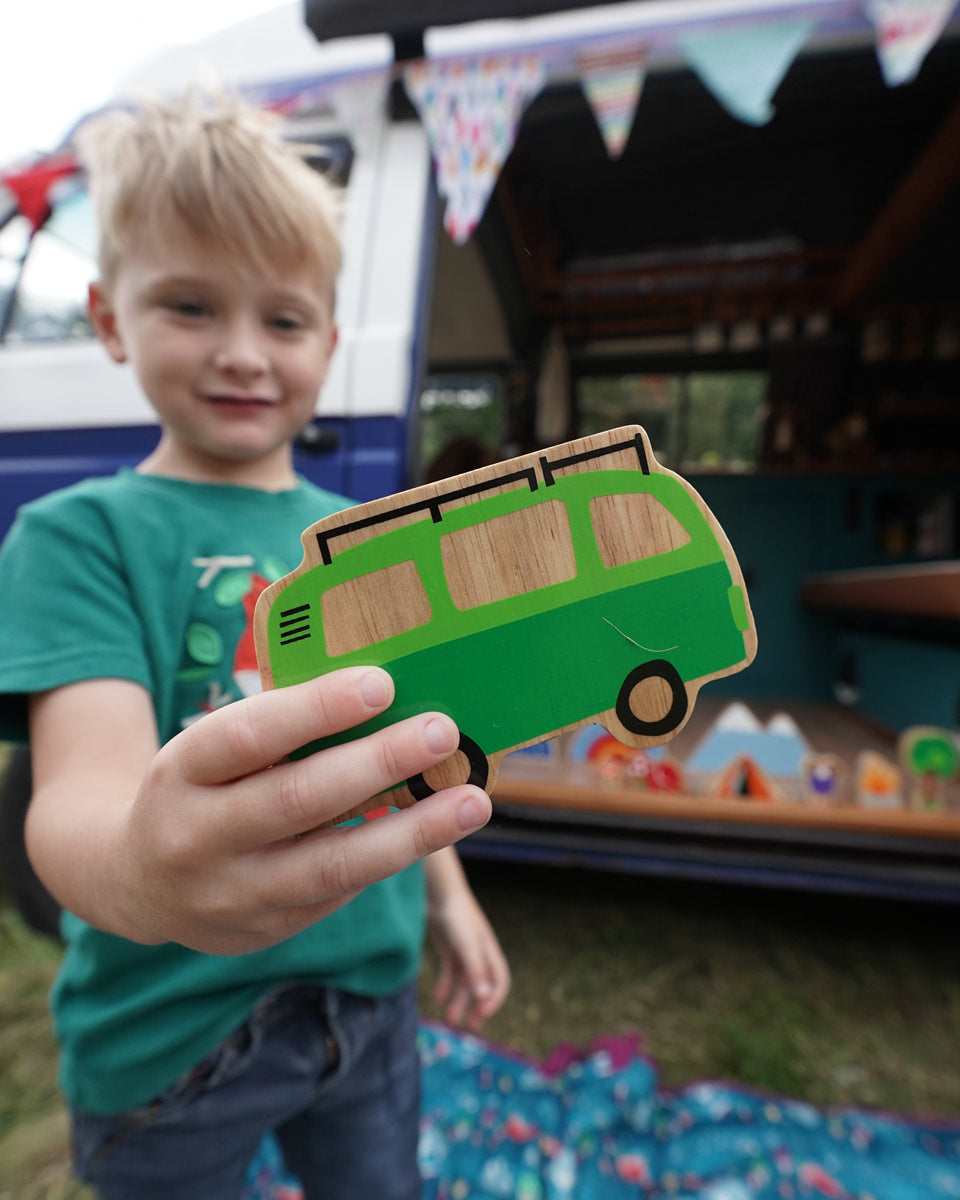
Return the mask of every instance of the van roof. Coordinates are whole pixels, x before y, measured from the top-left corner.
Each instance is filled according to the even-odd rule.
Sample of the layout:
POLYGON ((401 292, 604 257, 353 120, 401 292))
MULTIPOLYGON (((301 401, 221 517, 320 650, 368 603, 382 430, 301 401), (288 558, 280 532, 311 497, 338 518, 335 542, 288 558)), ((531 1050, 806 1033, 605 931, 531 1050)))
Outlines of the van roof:
MULTIPOLYGON (((700 28, 781 17, 809 17, 816 23, 805 52, 873 43, 877 34, 862 5, 848 0, 636 0, 602 5, 594 0, 457 0, 397 0, 360 3, 356 0, 306 0, 306 5, 292 2, 225 28, 194 43, 160 52, 120 81, 119 96, 159 90, 173 92, 190 85, 259 88, 308 86, 311 81, 359 74, 391 65, 395 53, 390 34, 422 29, 426 54, 432 59, 498 52, 535 50, 561 68, 575 49, 632 35, 643 37, 650 71, 677 65, 677 40, 693 22, 700 28), (480 11, 498 19, 475 20, 480 11)), ((954 15, 949 26, 960 26, 960 15, 954 15)))

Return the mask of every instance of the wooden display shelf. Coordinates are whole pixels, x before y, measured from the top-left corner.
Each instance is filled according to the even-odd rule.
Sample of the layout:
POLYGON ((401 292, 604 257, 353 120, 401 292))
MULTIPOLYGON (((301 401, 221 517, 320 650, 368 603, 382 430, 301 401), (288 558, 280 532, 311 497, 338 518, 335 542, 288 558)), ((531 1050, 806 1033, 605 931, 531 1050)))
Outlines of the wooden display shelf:
MULTIPOLYGON (((724 798, 699 789, 695 794, 660 791, 625 784, 601 782, 586 764, 556 759, 548 763, 518 756, 505 759, 493 795, 494 805, 519 810, 586 816, 593 813, 616 817, 706 825, 779 829, 786 837, 792 828, 799 837, 819 832, 912 839, 948 839, 960 843, 960 783, 949 785, 945 812, 926 812, 907 807, 885 808, 854 805, 852 783, 857 757, 861 751, 872 751, 896 763, 895 735, 837 704, 764 700, 745 702, 763 724, 779 711, 790 714, 812 751, 836 755, 847 766, 848 776, 844 802, 828 805, 797 801, 724 798)), ((665 748, 667 755, 684 765, 729 699, 703 692, 686 727, 665 748)))
POLYGON ((596 784, 572 784, 559 775, 550 779, 534 779, 503 771, 494 794, 495 805, 511 805, 563 812, 598 813, 672 820, 792 828, 799 830, 822 830, 921 838, 948 838, 960 841, 960 814, 953 812, 922 812, 905 808, 883 809, 844 805, 827 806, 776 801, 739 800, 596 784))

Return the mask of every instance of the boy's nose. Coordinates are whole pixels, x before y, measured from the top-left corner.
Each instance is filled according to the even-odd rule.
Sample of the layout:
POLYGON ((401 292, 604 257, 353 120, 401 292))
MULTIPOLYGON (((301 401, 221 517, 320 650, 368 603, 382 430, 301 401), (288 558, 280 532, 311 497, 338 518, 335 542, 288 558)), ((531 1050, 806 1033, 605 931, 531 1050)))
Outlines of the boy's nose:
POLYGON ((214 351, 213 360, 217 369, 235 375, 248 377, 261 375, 268 369, 269 359, 255 331, 245 323, 237 322, 224 329, 224 335, 214 351))

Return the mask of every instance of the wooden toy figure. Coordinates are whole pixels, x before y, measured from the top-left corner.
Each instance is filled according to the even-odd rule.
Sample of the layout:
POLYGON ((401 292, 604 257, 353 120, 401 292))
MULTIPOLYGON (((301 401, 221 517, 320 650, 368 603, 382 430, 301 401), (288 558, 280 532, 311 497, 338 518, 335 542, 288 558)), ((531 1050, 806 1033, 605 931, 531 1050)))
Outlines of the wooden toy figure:
POLYGON ((949 730, 931 726, 914 726, 904 731, 898 740, 898 749, 901 761, 911 782, 910 801, 912 808, 928 811, 939 811, 943 810, 946 783, 960 770, 960 754, 955 737, 949 730))
POLYGON ((630 425, 366 503, 318 522, 303 533, 304 560, 294 572, 267 588, 257 603, 254 640, 264 688, 286 686, 349 665, 378 665, 392 673, 396 700, 382 717, 303 749, 304 754, 424 711, 444 711, 461 730, 460 752, 430 772, 407 780, 362 807, 405 806, 455 782, 470 781, 491 791, 504 754, 592 721, 629 745, 646 748, 669 740, 686 722, 699 689, 708 680, 742 670, 754 657, 757 639, 741 571, 727 537, 694 489, 655 460, 645 431, 630 425))

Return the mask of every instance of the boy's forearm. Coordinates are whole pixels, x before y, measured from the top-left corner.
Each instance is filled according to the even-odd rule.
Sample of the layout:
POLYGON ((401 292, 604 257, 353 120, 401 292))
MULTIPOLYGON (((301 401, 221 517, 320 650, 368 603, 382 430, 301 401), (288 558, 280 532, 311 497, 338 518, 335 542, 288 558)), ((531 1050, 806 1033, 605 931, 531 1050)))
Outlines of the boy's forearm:
POLYGON ((456 850, 452 845, 430 854, 424 861, 428 900, 431 906, 442 904, 458 893, 472 892, 456 850))
POLYGON ((122 828, 134 796, 105 795, 101 780, 96 788, 77 778, 68 795, 52 784, 33 793, 24 833, 29 859, 42 883, 61 906, 96 927, 146 945, 161 940, 148 932, 137 919, 125 877, 126 856, 122 849, 122 828))
POLYGON ((157 751, 157 739, 150 696, 139 685, 119 680, 92 680, 31 698, 30 721, 34 790, 25 827, 26 848, 38 876, 60 905, 98 927, 140 941, 157 941, 140 927, 134 895, 137 880, 126 879, 131 864, 124 840, 137 791, 157 751))

